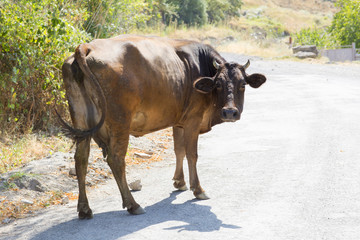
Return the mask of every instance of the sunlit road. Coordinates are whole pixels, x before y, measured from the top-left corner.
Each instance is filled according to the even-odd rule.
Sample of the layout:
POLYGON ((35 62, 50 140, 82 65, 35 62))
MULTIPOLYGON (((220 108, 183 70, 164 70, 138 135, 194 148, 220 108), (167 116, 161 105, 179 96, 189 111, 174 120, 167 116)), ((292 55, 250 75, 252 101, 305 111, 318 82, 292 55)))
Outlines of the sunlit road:
MULTIPOLYGON (((265 61, 253 59, 248 73, 263 72, 269 79, 260 89, 246 89, 245 105, 241 120, 237 123, 222 124, 200 138, 198 170, 201 183, 211 200, 195 201, 191 192, 173 192, 171 177, 175 168, 173 159, 168 159, 148 169, 131 170, 130 174, 140 175, 144 190, 134 193, 135 199, 146 209, 146 215, 132 216, 121 208, 120 195, 113 181, 92 191, 89 199, 95 217, 91 220, 78 220, 74 201, 68 205, 51 208, 36 216, 0 227, 1 239, 198 239, 249 239, 270 240, 313 239, 350 240, 360 239, 360 65, 326 65, 281 61, 265 61)), ((245 63, 247 59, 236 55, 224 54, 227 59, 245 63)))

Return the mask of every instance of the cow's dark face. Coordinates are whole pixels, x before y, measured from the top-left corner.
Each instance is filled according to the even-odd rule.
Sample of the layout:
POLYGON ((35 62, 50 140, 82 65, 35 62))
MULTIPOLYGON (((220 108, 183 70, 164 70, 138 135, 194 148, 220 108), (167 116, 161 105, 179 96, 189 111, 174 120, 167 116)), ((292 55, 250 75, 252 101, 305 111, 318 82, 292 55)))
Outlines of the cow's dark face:
POLYGON ((266 80, 265 76, 261 74, 256 74, 248 75, 244 72, 251 62, 248 61, 244 66, 236 63, 227 63, 220 64, 214 61, 214 65, 217 70, 215 77, 204 77, 197 79, 194 83, 194 88, 201 93, 208 94, 215 91, 216 101, 215 106, 222 121, 227 122, 233 122, 239 120, 243 109, 244 100, 245 86, 249 85, 254 88, 260 87, 266 80))

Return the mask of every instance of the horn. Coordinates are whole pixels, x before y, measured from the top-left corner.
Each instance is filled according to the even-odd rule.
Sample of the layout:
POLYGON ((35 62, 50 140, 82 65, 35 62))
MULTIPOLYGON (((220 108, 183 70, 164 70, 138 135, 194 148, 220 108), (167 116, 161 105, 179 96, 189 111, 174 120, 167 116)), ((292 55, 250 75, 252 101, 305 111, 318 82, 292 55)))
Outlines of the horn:
POLYGON ((213 64, 216 69, 219 69, 220 65, 216 60, 217 59, 214 59, 213 64))
POLYGON ((250 66, 250 61, 248 60, 246 64, 243 66, 245 70, 250 66))

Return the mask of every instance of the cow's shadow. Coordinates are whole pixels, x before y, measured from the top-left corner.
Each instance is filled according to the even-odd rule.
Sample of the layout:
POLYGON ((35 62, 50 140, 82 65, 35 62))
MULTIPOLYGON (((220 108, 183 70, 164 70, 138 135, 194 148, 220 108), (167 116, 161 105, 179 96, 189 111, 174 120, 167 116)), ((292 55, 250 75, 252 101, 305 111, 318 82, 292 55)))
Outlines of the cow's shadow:
POLYGON ((57 235, 62 239, 117 239, 132 233, 139 231, 148 227, 166 222, 172 221, 171 227, 161 228, 165 231, 170 230, 208 232, 216 231, 222 228, 228 228, 237 229, 241 227, 234 225, 225 224, 211 211, 211 207, 197 204, 195 199, 179 204, 172 203, 181 192, 174 190, 169 197, 155 204, 145 208, 146 214, 134 216, 129 214, 125 210, 121 211, 116 211, 94 214, 94 219, 90 220, 81 220, 75 219, 59 224, 36 235, 33 239, 58 239, 57 235), (181 225, 176 225, 180 221, 181 225))

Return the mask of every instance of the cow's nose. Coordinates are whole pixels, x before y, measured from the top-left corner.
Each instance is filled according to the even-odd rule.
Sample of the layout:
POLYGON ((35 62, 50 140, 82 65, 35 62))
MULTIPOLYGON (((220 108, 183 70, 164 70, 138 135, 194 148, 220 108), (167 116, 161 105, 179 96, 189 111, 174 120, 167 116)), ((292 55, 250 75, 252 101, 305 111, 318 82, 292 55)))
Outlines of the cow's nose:
POLYGON ((233 122, 240 119, 240 114, 238 109, 237 108, 229 107, 224 107, 222 110, 222 120, 225 121, 233 122))

